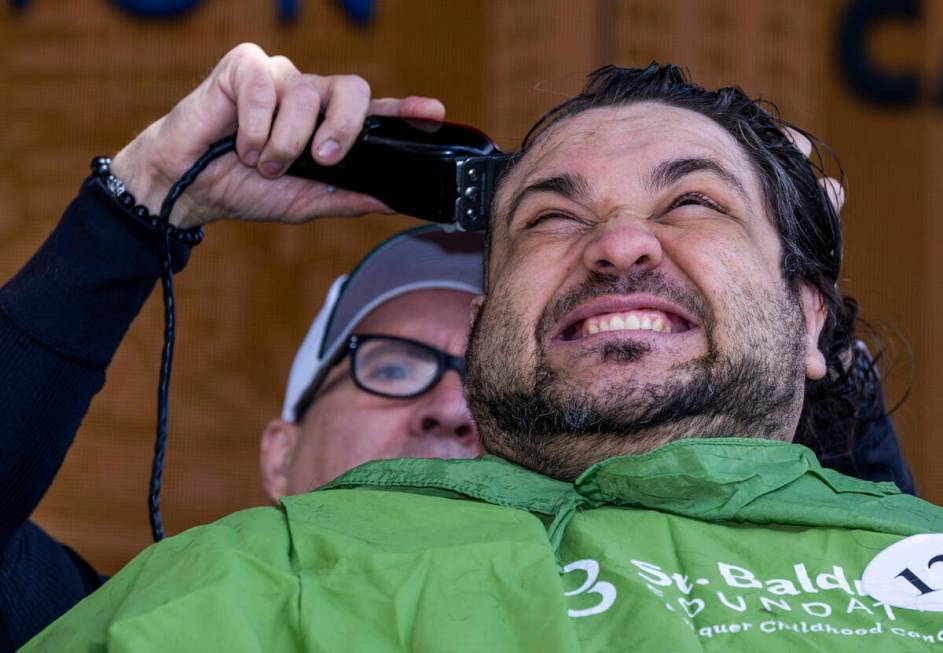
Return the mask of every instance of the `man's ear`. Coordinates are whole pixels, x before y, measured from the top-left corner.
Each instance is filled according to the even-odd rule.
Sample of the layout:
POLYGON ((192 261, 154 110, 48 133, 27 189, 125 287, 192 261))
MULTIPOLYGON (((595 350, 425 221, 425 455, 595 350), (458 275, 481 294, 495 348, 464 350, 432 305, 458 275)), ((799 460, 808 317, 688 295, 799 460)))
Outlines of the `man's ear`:
POLYGON ((799 300, 804 319, 806 343, 805 374, 809 380, 818 380, 824 377, 827 371, 827 365, 825 356, 819 347, 818 340, 825 323, 827 312, 826 304, 820 292, 810 285, 802 283, 799 290, 799 300))
POLYGON ((485 295, 476 295, 469 304, 469 325, 473 326, 480 312, 482 306, 485 299, 485 295))
POLYGON ((275 419, 268 424, 261 437, 260 465, 263 487, 266 493, 272 502, 277 504, 280 498, 288 493, 289 471, 294 450, 300 434, 300 427, 296 424, 280 419, 275 419))

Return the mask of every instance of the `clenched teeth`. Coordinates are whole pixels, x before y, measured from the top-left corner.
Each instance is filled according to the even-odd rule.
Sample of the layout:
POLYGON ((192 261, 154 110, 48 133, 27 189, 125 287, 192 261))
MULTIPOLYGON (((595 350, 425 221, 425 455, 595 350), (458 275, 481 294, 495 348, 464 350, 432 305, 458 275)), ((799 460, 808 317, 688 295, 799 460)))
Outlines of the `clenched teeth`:
POLYGON ((632 311, 621 313, 614 313, 596 316, 584 320, 581 330, 583 336, 609 331, 642 330, 648 330, 661 333, 671 333, 672 329, 670 320, 663 312, 645 310, 647 311, 632 311))

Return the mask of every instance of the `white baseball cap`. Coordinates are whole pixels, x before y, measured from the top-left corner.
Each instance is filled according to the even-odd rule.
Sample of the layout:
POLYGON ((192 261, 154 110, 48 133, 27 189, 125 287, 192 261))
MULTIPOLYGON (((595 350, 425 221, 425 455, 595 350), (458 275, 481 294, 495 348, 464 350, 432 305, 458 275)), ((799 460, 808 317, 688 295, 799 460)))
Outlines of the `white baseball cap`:
POLYGON ((482 294, 484 234, 474 232, 448 232, 438 225, 425 225, 396 234, 373 249, 349 275, 343 275, 334 281, 328 292, 323 306, 312 323, 294 359, 290 373, 283 406, 282 419, 295 422, 297 401, 315 384, 319 384, 342 352, 348 337, 359 322, 378 306, 396 297, 412 291, 430 289, 449 289, 463 291, 475 295, 482 294))

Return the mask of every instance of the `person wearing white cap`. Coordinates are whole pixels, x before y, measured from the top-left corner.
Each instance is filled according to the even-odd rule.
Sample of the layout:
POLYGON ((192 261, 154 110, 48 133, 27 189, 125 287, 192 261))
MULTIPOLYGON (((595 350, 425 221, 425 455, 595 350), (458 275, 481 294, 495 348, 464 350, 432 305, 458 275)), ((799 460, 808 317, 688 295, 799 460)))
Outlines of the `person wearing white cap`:
MULTIPOLYGON (((582 176, 539 178, 514 196, 530 199, 527 236, 491 235, 498 257, 490 263, 489 304, 479 305, 469 397, 476 400, 490 451, 520 462, 519 466, 493 455, 473 460, 381 460, 355 470, 318 491, 285 498, 278 507, 243 512, 152 547, 105 588, 34 640, 33 650, 164 650, 171 640, 176 649, 355 650, 522 650, 578 650, 583 642, 601 649, 698 632, 677 626, 678 609, 655 598, 675 584, 660 567, 628 558, 633 554, 713 572, 701 546, 728 537, 723 553, 746 558, 728 586, 759 588, 753 559, 776 578, 803 565, 771 569, 799 535, 823 524, 813 498, 849 523, 872 528, 877 518, 906 533, 923 510, 885 485, 873 487, 821 470, 811 454, 787 444, 680 438, 648 467, 646 457, 596 464, 574 482, 569 470, 555 478, 531 470, 547 458, 512 458, 516 452, 551 454, 586 465, 606 449, 574 443, 565 428, 582 428, 576 438, 598 439, 607 425, 577 401, 563 417, 514 389, 513 382, 538 378, 545 390, 554 376, 514 374, 547 360, 526 352, 538 332, 551 333, 539 345, 572 352, 556 389, 572 395, 587 390, 617 411, 635 408, 610 390, 613 383, 646 380, 625 370, 650 349, 592 346, 602 340, 670 337, 671 328, 600 335, 599 311, 572 316, 587 327, 553 330, 551 320, 537 320, 553 275, 584 275, 600 286, 619 264, 657 266, 662 258, 625 252, 645 231, 612 230, 564 252, 547 250, 582 236, 579 202, 588 195, 582 176), (851 511, 838 493, 890 497, 878 518, 851 511), (703 475, 705 452, 716 445, 726 475, 703 475), (789 450, 790 465, 772 456, 759 468, 749 466, 758 453, 789 450), (535 213, 535 198, 549 198, 572 208, 535 213), (769 541, 742 542, 761 529, 769 541), (784 498, 759 501, 785 488, 784 498), (676 545, 687 529, 691 544, 676 545), (565 384, 579 372, 581 384, 565 384)), ((457 398, 469 304, 481 275, 429 277, 443 283, 425 286, 399 268, 423 260, 413 235, 383 245, 347 280, 336 284, 295 361, 282 415, 263 434, 263 469, 271 498, 315 487, 346 467, 373 457, 474 454, 468 413, 420 409, 423 403, 457 398)), ((160 183, 182 171, 156 169, 160 163, 188 161, 239 122, 238 154, 207 170, 169 219, 175 227, 192 228, 223 215, 298 222, 319 215, 351 215, 385 208, 375 199, 279 176, 307 141, 286 136, 312 130, 310 83, 330 105, 314 137, 314 154, 321 164, 339 161, 368 109, 363 84, 297 74, 286 60, 243 47, 226 56, 206 82, 116 156, 114 170, 151 207, 168 190, 160 183), (271 92, 265 105, 252 95, 261 82, 271 92)), ((84 334, 66 290, 77 275, 74 266, 60 266, 65 251, 104 267, 136 253, 101 228, 136 230, 105 190, 93 181, 86 184, 86 216, 68 216, 32 262, 0 294, 0 346, 16 341, 14 364, 29 347, 62 369, 52 386, 71 391, 82 371, 70 346, 84 334), (107 240, 86 248, 64 247, 77 232, 107 240), (35 307, 37 277, 60 304, 35 307)), ((0 617, 14 646, 93 584, 76 554, 24 526, 10 539, 0 577, 0 617), (30 567, 50 591, 39 592, 16 561, 51 553, 77 567, 81 582, 55 576, 61 567, 30 567)), ((559 145, 558 164, 585 168, 604 155, 631 156, 609 124, 559 145), (564 153, 592 141, 583 157, 564 153)), ((604 200, 655 190, 628 173, 647 159, 591 168, 606 181, 604 200)), ((94 335, 117 342, 127 325, 100 319, 123 288, 112 286, 92 311, 94 335)), ((689 259, 715 271, 731 256, 706 237, 685 245, 689 259)), ((44 397, 33 362, 4 377, 23 396, 44 397)), ((665 211, 718 211, 698 193, 686 193, 665 211)), ((66 411, 33 411, 48 421, 77 422, 87 405, 83 395, 66 411)), ((804 559, 823 566, 821 550, 835 551, 828 533, 808 545, 804 559)), ((0 457, 14 479, 38 456, 0 457)), ((435 118, 435 110, 402 100, 394 113, 435 118)), ((675 238, 705 219, 656 224, 675 238)), ((695 324, 672 313, 681 337, 700 338, 695 324)), ((742 233, 738 220, 710 215, 726 235, 742 233)), ((106 348, 82 351, 86 368, 111 356, 106 348)), ((672 309, 665 300, 629 308, 667 314, 672 309)), ((605 214, 606 221, 638 221, 623 210, 605 214)), ((681 135, 708 141, 713 135, 691 127, 681 135)), ((368 110, 394 112, 391 101, 374 101, 368 110)), ((549 315, 562 320, 570 307, 559 301, 549 315)), ((832 580, 821 600, 844 596, 832 580)), ((730 347, 770 354, 732 337, 730 347)), ((840 567, 824 567, 819 578, 838 578, 840 567)), ((719 602, 710 607, 711 619, 727 619, 719 602)), ((681 596, 676 605, 689 612, 695 601, 681 596)), ((22 420, 8 429, 15 443, 22 420)), ((684 640, 677 648, 694 649, 700 645, 684 640)), ((745 274, 729 285, 749 285, 745 274)))
POLYGON ((468 458, 482 453, 476 429, 463 395, 464 359, 471 299, 481 293, 483 237, 479 234, 443 231, 438 226, 425 226, 400 233, 374 248, 351 273, 336 279, 296 355, 290 373, 281 417, 270 422, 262 436, 261 467, 264 489, 275 503, 282 496, 310 490, 369 460, 402 457, 468 458))
MULTIPOLYGON (((238 128, 236 151, 215 161, 186 192, 170 215, 169 259, 174 274, 185 268, 199 225, 222 217, 299 223, 319 217, 394 212, 376 198, 281 174, 312 138, 311 155, 322 165, 333 165, 346 155, 368 114, 442 120, 445 108, 437 99, 422 97, 372 99, 367 84, 359 77, 302 75, 286 58, 269 56, 247 43, 226 54, 203 84, 114 156, 93 158, 92 172, 53 232, 22 270, 0 288, 0 369, 4 383, 0 406, 0 653, 14 650, 105 581, 80 555, 29 520, 61 465, 122 338, 160 277, 162 260, 159 233, 149 218, 158 212, 170 178, 179 178, 210 145, 238 128), (319 108, 326 116, 315 130, 319 108)), ((272 498, 317 484, 372 456, 475 456, 479 450, 475 430, 461 393, 461 371, 472 294, 480 292, 480 253, 464 249, 462 272, 450 277, 435 244, 452 236, 417 233, 393 240, 331 292, 324 320, 306 341, 315 357, 301 356, 293 371, 288 408, 321 370, 326 375, 311 409, 273 423, 264 435, 263 458, 267 489, 272 498), (400 362, 436 360, 434 374, 407 397, 397 394, 394 376, 416 369, 386 365, 355 383, 348 371, 351 361, 376 363, 378 340, 365 341, 363 350, 348 354, 358 343, 348 338, 351 333, 401 337, 416 342, 400 362), (439 264, 429 284, 421 269, 424 260, 439 264), (390 270, 397 257, 413 271, 401 277, 390 270)))

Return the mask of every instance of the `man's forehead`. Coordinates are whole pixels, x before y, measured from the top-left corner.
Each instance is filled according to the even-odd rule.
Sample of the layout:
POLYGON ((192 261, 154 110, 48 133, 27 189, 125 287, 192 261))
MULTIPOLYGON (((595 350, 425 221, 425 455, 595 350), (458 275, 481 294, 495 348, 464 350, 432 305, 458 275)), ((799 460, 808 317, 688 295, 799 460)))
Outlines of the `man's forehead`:
POLYGON ((469 325, 469 307, 474 296, 468 292, 452 289, 434 288, 410 291, 386 301, 368 314, 354 329, 354 333, 362 334, 394 336, 418 341, 454 355, 464 355, 469 325))
POLYGON ((354 333, 389 335, 412 338, 437 346, 442 347, 457 335, 463 339, 468 329, 468 307, 473 297, 469 292, 443 288, 431 288, 411 291, 394 297, 376 307, 353 328, 354 333))
POLYGON ((744 186, 752 185, 755 176, 745 151, 721 126, 708 117, 690 110, 655 102, 646 101, 615 107, 605 107, 587 110, 565 119, 547 128, 517 164, 502 186, 498 200, 499 206, 504 206, 511 192, 547 175, 562 172, 574 164, 576 156, 583 162, 627 152, 639 154, 638 166, 652 168, 667 159, 700 157, 716 160, 724 167, 743 177, 744 186))

